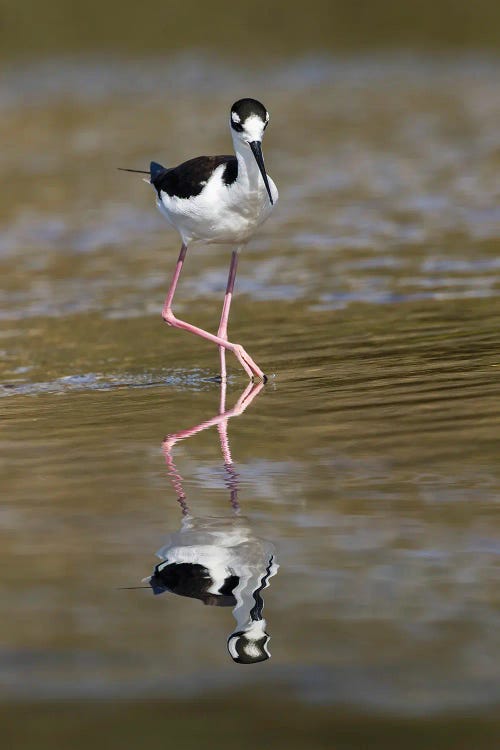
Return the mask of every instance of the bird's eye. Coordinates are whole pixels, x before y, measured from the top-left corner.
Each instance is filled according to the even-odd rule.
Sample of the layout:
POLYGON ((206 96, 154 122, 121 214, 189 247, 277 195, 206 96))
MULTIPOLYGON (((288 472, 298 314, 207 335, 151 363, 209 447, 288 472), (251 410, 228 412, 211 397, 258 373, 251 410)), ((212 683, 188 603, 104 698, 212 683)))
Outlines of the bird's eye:
POLYGON ((243 130, 243 125, 240 123, 233 120, 231 120, 231 127, 237 132, 242 132, 243 130))

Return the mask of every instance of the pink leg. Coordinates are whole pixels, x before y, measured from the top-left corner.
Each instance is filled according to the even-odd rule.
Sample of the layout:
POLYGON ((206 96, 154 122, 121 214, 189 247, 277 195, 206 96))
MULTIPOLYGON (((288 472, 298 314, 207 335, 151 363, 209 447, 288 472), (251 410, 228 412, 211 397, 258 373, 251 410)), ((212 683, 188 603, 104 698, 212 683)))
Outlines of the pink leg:
POLYGON ((247 374, 251 379, 256 376, 265 381, 267 378, 259 367, 247 353, 241 345, 234 344, 219 336, 216 336, 202 329, 176 318, 171 308, 174 295, 187 251, 187 247, 183 243, 174 274, 162 311, 162 317, 167 324, 173 327, 188 331, 233 352, 247 374))
MULTIPOLYGON (((227 329, 230 307, 233 293, 238 261, 238 250, 232 252, 232 254, 226 290, 219 327, 218 332, 218 336, 227 340, 227 329)), ((225 381, 226 375, 225 349, 221 346, 219 347, 221 371, 221 379, 225 381)))
POLYGON ((187 251, 187 245, 183 244, 182 245, 178 259, 174 273, 170 287, 168 291, 167 296, 164 303, 162 314, 166 311, 170 309, 183 265, 187 251))

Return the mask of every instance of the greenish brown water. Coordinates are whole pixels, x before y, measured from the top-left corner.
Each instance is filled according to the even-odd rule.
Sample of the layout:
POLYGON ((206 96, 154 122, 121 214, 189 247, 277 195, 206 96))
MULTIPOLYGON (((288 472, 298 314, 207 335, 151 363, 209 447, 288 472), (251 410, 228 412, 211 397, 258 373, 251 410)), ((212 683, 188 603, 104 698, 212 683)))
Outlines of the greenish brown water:
MULTIPOLYGON (((0 236, 1 313, 2 501, 0 516, 2 582, 0 719, 14 746, 48 748, 85 745, 129 747, 174 742, 182 747, 271 744, 277 747, 423 747, 493 747, 498 726, 498 465, 499 73, 498 62, 476 58, 442 62, 403 57, 282 60, 276 68, 249 70, 195 53, 144 62, 52 61, 10 70, 0 85, 1 168, 5 177, 0 236), (267 165, 282 195, 275 213, 241 258, 230 331, 273 378, 240 416, 229 419, 228 432, 241 511, 256 537, 274 544, 279 570, 263 593, 272 660, 245 667, 231 662, 225 643, 235 624, 230 611, 174 595, 153 596, 149 590, 124 590, 151 574, 167 535, 179 530, 183 518, 161 446, 164 436, 194 427, 218 414, 217 354, 209 345, 162 325, 159 314, 179 243, 154 209, 152 192, 137 177, 116 172, 115 166, 143 167, 152 157, 171 164, 195 154, 228 151, 227 106, 250 87, 268 105, 272 118, 264 146, 267 165)), ((232 516, 231 489, 215 426, 177 443, 171 450, 190 509, 197 518, 232 516)), ((189 251, 175 309, 194 323, 216 329, 229 258, 227 250, 214 247, 189 251)), ((233 362, 226 404, 232 408, 247 384, 233 362)))

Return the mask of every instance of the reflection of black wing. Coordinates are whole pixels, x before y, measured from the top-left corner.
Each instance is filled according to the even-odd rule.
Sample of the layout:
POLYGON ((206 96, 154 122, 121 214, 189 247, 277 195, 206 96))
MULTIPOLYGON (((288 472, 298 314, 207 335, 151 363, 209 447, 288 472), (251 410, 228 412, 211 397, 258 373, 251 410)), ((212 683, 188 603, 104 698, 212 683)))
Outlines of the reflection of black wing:
POLYGON ((161 191, 171 197, 188 198, 199 195, 214 172, 223 163, 225 167, 222 177, 224 183, 229 186, 236 180, 238 173, 237 157, 230 155, 220 155, 218 156, 201 156, 187 161, 174 168, 166 168, 155 162, 151 162, 150 168, 151 176, 151 181, 161 199, 161 191))
POLYGON ((213 581, 208 570, 205 566, 194 563, 172 563, 164 562, 156 566, 154 572, 149 581, 151 587, 155 595, 168 592, 187 597, 199 599, 205 604, 219 606, 234 606, 237 602, 232 593, 240 581, 236 575, 227 577, 217 593, 208 592, 213 585, 213 581))

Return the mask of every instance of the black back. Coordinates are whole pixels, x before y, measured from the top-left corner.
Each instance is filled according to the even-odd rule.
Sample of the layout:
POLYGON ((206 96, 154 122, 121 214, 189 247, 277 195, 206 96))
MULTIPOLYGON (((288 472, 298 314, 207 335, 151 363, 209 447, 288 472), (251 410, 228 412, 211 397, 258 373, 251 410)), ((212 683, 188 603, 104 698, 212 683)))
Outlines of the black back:
POLYGON ((161 199, 160 193, 164 191, 169 197, 189 198, 200 194, 216 168, 224 163, 225 167, 222 177, 224 184, 230 186, 238 177, 238 166, 236 157, 231 155, 219 155, 217 156, 200 156, 187 161, 174 168, 166 168, 155 162, 151 162, 150 169, 151 181, 161 199))

